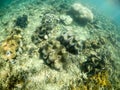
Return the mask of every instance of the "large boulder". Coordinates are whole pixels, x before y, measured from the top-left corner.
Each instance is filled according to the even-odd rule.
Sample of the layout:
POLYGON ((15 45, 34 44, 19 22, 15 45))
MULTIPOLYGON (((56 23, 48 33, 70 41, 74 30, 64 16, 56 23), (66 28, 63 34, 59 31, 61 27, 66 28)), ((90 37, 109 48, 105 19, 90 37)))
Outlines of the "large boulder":
POLYGON ((91 10, 79 3, 74 3, 72 6, 71 11, 73 15, 77 20, 81 21, 88 22, 92 21, 94 16, 91 10))

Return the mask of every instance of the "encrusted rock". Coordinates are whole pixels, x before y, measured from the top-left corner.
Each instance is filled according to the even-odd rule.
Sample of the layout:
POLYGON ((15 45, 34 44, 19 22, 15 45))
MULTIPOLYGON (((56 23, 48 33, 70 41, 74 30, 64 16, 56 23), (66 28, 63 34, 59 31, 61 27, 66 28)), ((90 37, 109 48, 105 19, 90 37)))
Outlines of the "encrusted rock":
POLYGON ((49 14, 45 14, 43 17, 41 22, 44 28, 45 27, 47 29, 53 29, 57 24, 59 20, 59 19, 55 14, 47 13, 49 14))
POLYGON ((8 76, 6 81, 5 82, 7 85, 7 87, 5 87, 5 90, 12 90, 14 88, 23 89, 24 88, 26 83, 27 83, 27 77, 28 79, 27 75, 28 77, 28 72, 23 70, 19 70, 21 71, 11 72, 13 73, 8 76))
POLYGON ((16 50, 17 50, 19 46, 19 42, 21 37, 20 35, 12 35, 14 36, 10 36, 5 40, 3 41, 0 47, 0 53, 2 58, 6 60, 10 60, 16 57, 16 50))
POLYGON ((52 14, 45 14, 42 19, 41 24, 39 27, 38 26, 32 37, 32 41, 36 44, 43 40, 45 40, 49 38, 48 36, 55 27, 57 24, 59 20, 56 15, 52 14))
POLYGON ((79 3, 75 3, 72 5, 71 12, 72 14, 73 12, 73 16, 80 21, 82 20, 82 21, 86 22, 93 21, 93 18, 94 16, 91 10, 79 3))
POLYGON ((79 40, 76 39, 75 35, 67 34, 68 33, 64 34, 57 38, 58 40, 58 42, 59 40, 61 44, 64 45, 67 51, 73 54, 78 54, 81 48, 81 44, 79 40))
POLYGON ((70 16, 66 15, 61 15, 60 18, 62 22, 66 25, 70 25, 71 24, 73 20, 70 16))
POLYGON ((105 40, 105 38, 101 37, 95 40, 89 41, 91 40, 87 40, 83 42, 83 49, 89 49, 87 48, 91 49, 90 48, 96 49, 100 49, 99 48, 106 43, 105 40))
POLYGON ((90 76, 100 72, 107 69, 108 65, 107 63, 111 62, 109 61, 111 58, 110 52, 107 50, 108 51, 104 50, 105 43, 105 39, 103 38, 98 38, 100 39, 93 40, 89 41, 91 40, 88 40, 83 43, 83 54, 87 56, 87 60, 82 64, 83 70, 85 72, 89 75, 90 75, 90 76))
POLYGON ((65 61, 67 57, 66 49, 62 46, 60 45, 59 41, 52 40, 50 41, 44 46, 39 49, 40 56, 49 67, 50 65, 50 67, 55 69, 58 70, 62 69, 65 61))

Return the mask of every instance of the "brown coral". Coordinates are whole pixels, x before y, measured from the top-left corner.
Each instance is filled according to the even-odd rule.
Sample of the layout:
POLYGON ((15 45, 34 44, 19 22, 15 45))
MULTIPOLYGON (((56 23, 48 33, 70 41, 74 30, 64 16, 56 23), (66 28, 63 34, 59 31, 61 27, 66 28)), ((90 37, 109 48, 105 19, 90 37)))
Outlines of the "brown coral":
POLYGON ((70 85, 71 90, 102 90, 100 89, 107 90, 111 90, 112 89, 111 84, 109 80, 109 78, 108 71, 104 71, 100 72, 90 77, 87 78, 89 79, 84 80, 82 84, 81 82, 80 84, 76 86, 72 85, 70 85))
POLYGON ((58 40, 58 42, 59 40, 61 44, 65 47, 67 51, 75 55, 79 54, 80 51, 82 46, 81 45, 79 40, 76 40, 78 39, 74 36, 76 35, 72 35, 68 33, 66 33, 57 38, 58 40))
POLYGON ((105 87, 110 87, 111 86, 110 82, 108 78, 109 76, 107 71, 104 71, 100 72, 97 74, 91 77, 90 79, 96 83, 97 85, 105 87))
POLYGON ((46 64, 52 68, 56 69, 57 70, 62 69, 63 65, 63 61, 64 63, 67 57, 66 49, 62 46, 61 46, 59 41, 53 40, 52 40, 50 41, 45 45, 41 48, 39 50, 40 55, 42 59, 43 59, 46 64))
POLYGON ((8 38, 3 41, 0 47, 1 57, 6 60, 10 60, 16 57, 16 50, 18 49, 19 43, 19 39, 22 37, 19 35, 12 35, 14 36, 9 36, 8 38))

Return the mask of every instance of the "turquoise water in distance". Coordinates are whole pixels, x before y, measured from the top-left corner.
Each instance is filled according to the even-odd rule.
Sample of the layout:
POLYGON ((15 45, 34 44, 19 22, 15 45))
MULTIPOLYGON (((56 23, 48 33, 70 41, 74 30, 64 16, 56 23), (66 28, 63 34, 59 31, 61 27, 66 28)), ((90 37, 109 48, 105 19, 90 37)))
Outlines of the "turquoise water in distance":
MULTIPOLYGON (((120 23, 120 1, 118 0, 75 0, 76 2, 80 2, 91 5, 91 6, 96 7, 97 11, 98 11, 109 17, 115 22, 118 24, 120 24, 119 21, 120 23)), ((19 2, 26 2, 26 0, 4 0, 0 0, 0 9, 1 9, 8 6, 9 5, 11 4, 9 3, 16 2, 15 4, 17 4, 19 2)), ((68 0, 61 0, 64 1, 68 2, 68 0)), ((32 0, 27 0, 29 2, 30 1, 34 1, 32 0)), ((57 0, 56 1, 57 3, 57 0)))
POLYGON ((97 11, 99 11, 99 12, 104 14, 105 15, 109 17, 118 24, 120 25, 120 1, 119 3, 115 1, 117 0, 88 0, 90 1, 86 0, 79 0, 80 2, 87 3, 94 7, 96 7, 97 11))
POLYGON ((15 0, 0 0, 0 9, 7 6, 13 1, 15 0))

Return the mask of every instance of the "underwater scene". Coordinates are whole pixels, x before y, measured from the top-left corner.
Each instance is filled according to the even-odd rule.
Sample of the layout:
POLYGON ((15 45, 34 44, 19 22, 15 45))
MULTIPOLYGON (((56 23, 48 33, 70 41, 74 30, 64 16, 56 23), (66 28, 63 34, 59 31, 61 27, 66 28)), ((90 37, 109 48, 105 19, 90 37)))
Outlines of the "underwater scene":
POLYGON ((120 90, 120 28, 120 0, 0 0, 0 90, 120 90))

